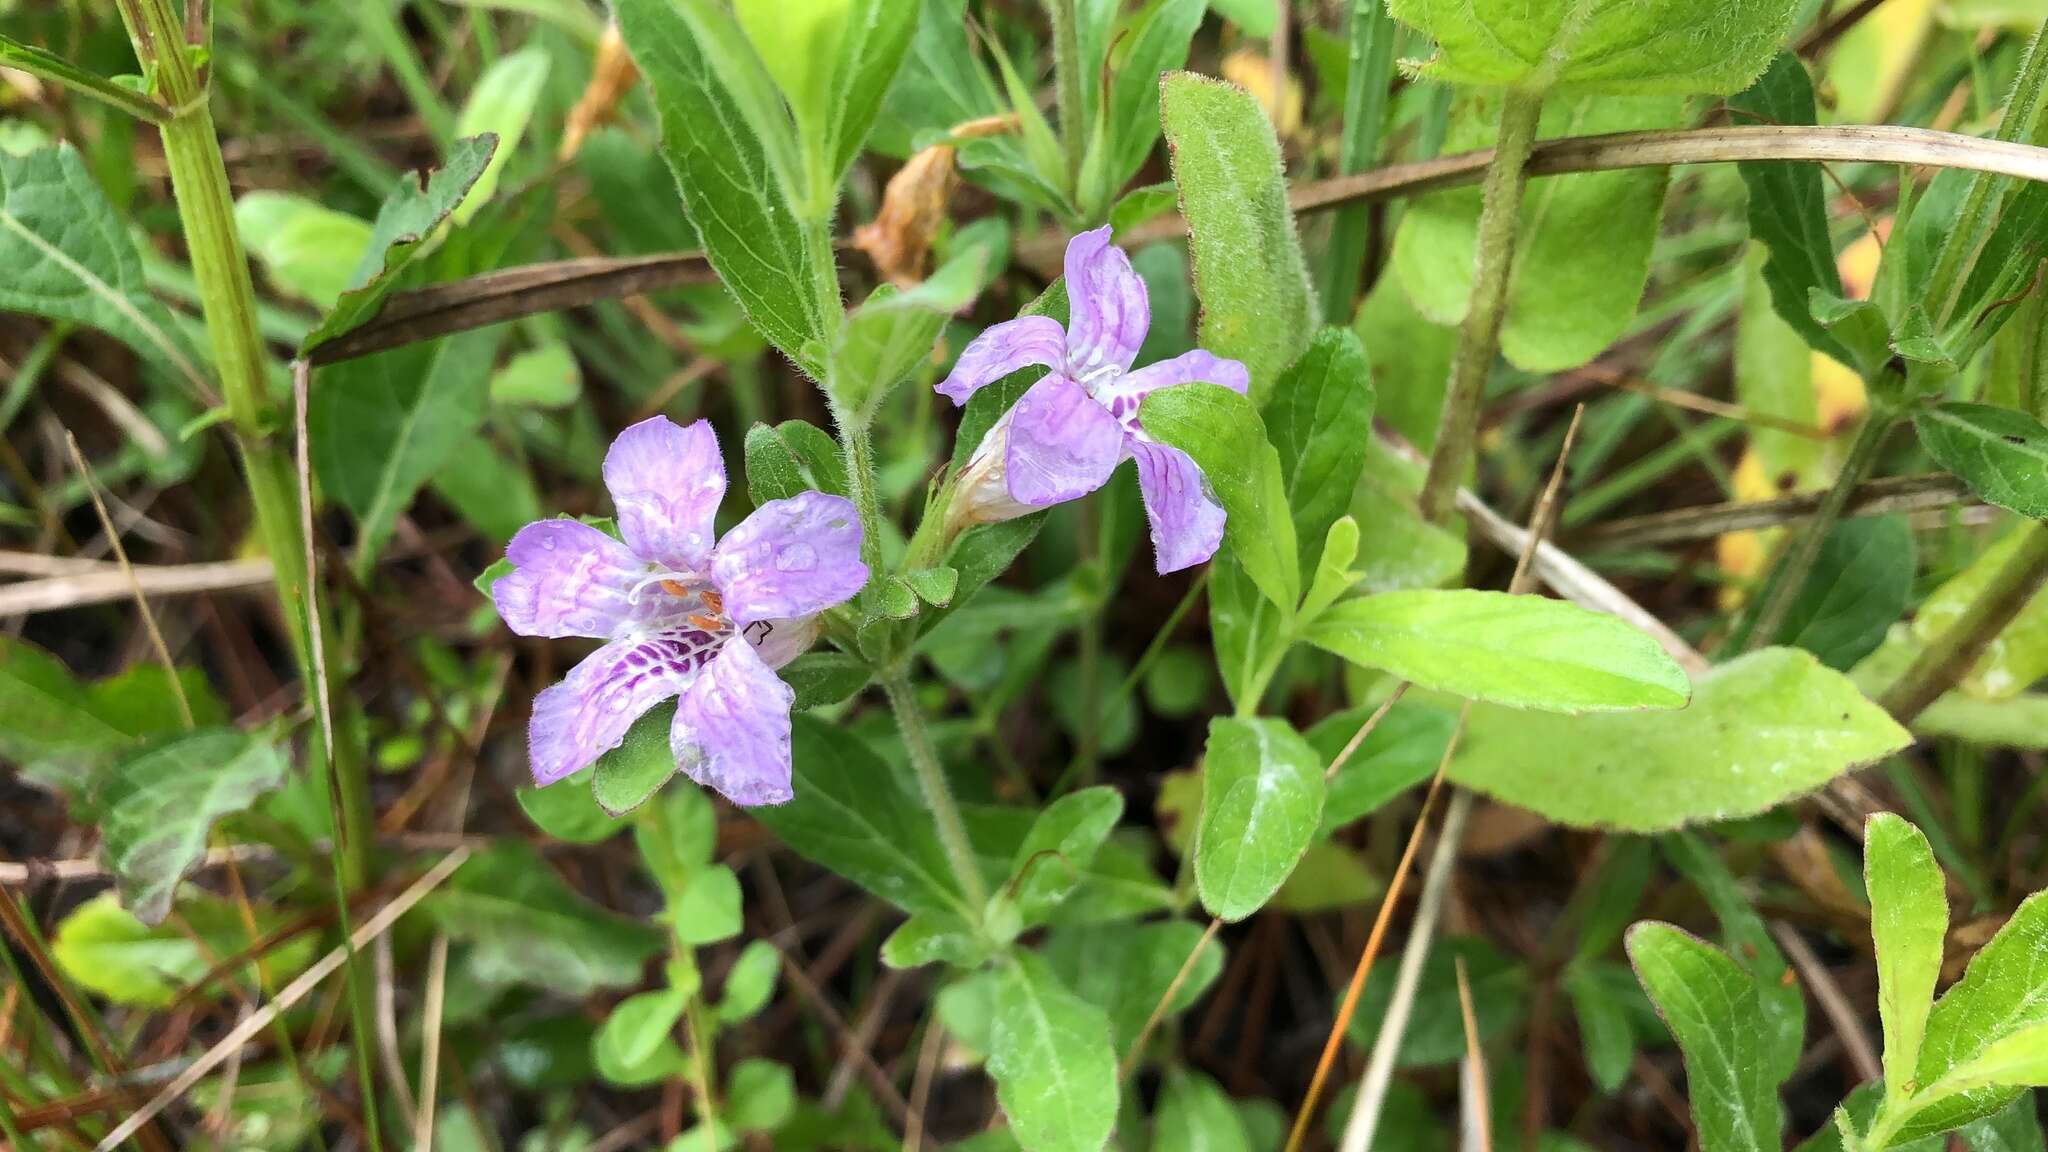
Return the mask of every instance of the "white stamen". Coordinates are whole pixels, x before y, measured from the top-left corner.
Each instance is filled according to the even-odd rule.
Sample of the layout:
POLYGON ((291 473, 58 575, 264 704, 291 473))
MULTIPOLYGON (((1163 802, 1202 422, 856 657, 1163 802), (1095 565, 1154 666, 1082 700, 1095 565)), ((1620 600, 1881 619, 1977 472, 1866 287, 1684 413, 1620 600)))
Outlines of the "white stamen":
POLYGON ((645 577, 634 584, 627 592, 627 603, 637 605, 643 590, 649 585, 672 581, 686 585, 700 582, 701 578, 694 573, 678 570, 656 572, 645 577))

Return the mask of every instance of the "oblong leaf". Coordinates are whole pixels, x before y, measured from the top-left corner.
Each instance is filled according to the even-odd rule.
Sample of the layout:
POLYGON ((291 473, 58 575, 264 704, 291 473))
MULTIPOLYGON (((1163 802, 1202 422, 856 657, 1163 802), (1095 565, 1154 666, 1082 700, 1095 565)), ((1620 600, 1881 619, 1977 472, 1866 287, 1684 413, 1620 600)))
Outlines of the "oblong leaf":
POLYGON ((1984 501, 2035 519, 2048 519, 2048 428, 2031 416, 2016 410, 1975 403, 1951 402, 1916 415, 1913 421, 1921 442, 1942 466, 1959 477, 1984 501))
POLYGON ((1182 450, 1194 460, 1226 513, 1225 542, 1247 575, 1283 613, 1292 611, 1300 597, 1300 566, 1280 455, 1269 441, 1258 412, 1247 397, 1216 384, 1194 383, 1157 390, 1145 398, 1139 415, 1144 429, 1162 442, 1182 450))
POLYGON ((1313 748, 1283 720, 1264 718, 1243 719, 1220 717, 1211 723, 1202 772, 1202 812, 1194 848, 1196 885, 1205 909, 1228 922, 1243 919, 1262 906, 1288 877, 1318 830, 1325 793, 1322 760, 1313 748))
POLYGON ((1023 951, 995 970, 994 1009, 987 1068, 997 1082, 998 1098, 1021 1145, 1033 1152, 1099 1152, 1114 1127, 1118 1104, 1116 1065, 1105 1013, 1063 986, 1042 957, 1023 951))
POLYGON ((1871 927, 1879 981, 1878 997, 1883 1033, 1883 1060, 1886 1083, 1903 1087, 1913 1082, 1925 1027, 1940 972, 1949 917, 1944 878, 1925 836, 1908 821, 1889 813, 1879 813, 1867 821, 1865 839, 1865 882, 1871 908, 1871 927))
POLYGON ((259 796, 283 786, 289 767, 276 745, 240 730, 223 728, 197 731, 168 739, 112 766, 102 785, 100 800, 104 811, 101 853, 129 910, 145 924, 159 924, 168 912, 178 883, 203 855, 215 820, 244 810, 259 796))
POLYGON ((1701 1152, 1779 1152, 1784 1114, 1772 1068, 1780 1064, 1770 1051, 1774 1037, 1759 999, 1757 981, 1720 950, 1669 924, 1649 922, 1636 925, 1627 936, 1627 950, 1640 980, 1681 1045, 1701 1152))

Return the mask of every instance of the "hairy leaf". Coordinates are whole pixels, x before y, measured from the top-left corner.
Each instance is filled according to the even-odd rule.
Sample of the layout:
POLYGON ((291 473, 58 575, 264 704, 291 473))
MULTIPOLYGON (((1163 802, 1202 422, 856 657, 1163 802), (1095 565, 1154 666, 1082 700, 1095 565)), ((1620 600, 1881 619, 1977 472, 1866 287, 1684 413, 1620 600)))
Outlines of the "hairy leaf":
POLYGON ((1196 886, 1206 910, 1227 921, 1241 920, 1259 909, 1285 881, 1318 829, 1324 798, 1323 762, 1312 747, 1283 720, 1266 718, 1239 719, 1219 717, 1212 721, 1202 772, 1202 813, 1194 847, 1196 886))

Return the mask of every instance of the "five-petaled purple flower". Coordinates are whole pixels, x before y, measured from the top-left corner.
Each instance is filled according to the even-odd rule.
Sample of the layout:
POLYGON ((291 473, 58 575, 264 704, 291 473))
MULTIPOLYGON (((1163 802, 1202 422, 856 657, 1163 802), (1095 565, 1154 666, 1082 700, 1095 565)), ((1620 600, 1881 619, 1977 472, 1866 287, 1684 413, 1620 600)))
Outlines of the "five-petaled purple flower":
POLYGON ((706 420, 684 427, 657 416, 628 428, 612 443, 602 467, 623 542, 575 519, 547 519, 527 525, 511 540, 506 553, 516 570, 492 584, 492 597, 505 623, 524 636, 597 638, 608 641, 535 699, 529 734, 530 766, 537 785, 549 785, 583 768, 620 743, 635 720, 661 701, 678 696, 670 743, 682 771, 741 805, 777 804, 791 799, 791 689, 773 672, 808 647, 818 633, 814 615, 853 596, 867 582, 857 513, 848 500, 812 491, 764 504, 714 545, 714 518, 726 490, 726 475, 716 437, 706 420))
POLYGON ((1104 227, 1074 236, 1065 253, 1064 269, 1071 321, 1065 328, 1047 316, 1025 316, 987 328, 962 351, 953 369, 936 390, 962 405, 980 387, 1025 367, 1042 364, 1050 369, 987 433, 963 473, 949 518, 962 525, 1006 520, 1084 495, 1104 485, 1123 458, 1135 458, 1159 573, 1170 573, 1210 559, 1221 541, 1225 517, 1195 462, 1182 451, 1151 439, 1138 424, 1142 398, 1159 388, 1202 380, 1245 393, 1249 377, 1243 365, 1198 349, 1134 371, 1129 370, 1150 325, 1146 287, 1104 227))

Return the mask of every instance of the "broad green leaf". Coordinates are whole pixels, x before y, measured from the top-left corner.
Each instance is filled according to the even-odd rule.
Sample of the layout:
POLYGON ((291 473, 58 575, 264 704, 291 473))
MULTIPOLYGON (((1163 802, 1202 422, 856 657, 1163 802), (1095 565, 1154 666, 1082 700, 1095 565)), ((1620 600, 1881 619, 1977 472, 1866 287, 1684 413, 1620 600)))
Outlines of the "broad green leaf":
POLYGON ((1156 839, 1144 830, 1126 827, 1113 834, 1096 853, 1079 890, 1065 900, 1053 914, 1050 922, 1059 926, 1097 925, 1131 920, 1175 907, 1177 902, 1168 884, 1157 874, 1152 862, 1157 850, 1156 839))
POLYGON ((629 728, 620 744, 600 755, 590 778, 592 796, 600 809, 614 817, 624 816, 648 801, 677 773, 678 765, 670 740, 674 706, 663 704, 642 715, 629 728))
POLYGON ((497 147, 496 137, 484 136, 456 140, 441 168, 423 180, 418 173, 405 176, 386 198, 372 224, 369 239, 344 291, 323 320, 300 344, 301 356, 371 320, 406 272, 426 250, 427 243, 479 179, 497 147))
POLYGON ((1263 423, 1281 464, 1303 571, 1315 572, 1328 529, 1349 507, 1364 465, 1367 444, 1370 440, 1375 399, 1369 361, 1355 333, 1335 327, 1319 330, 1299 359, 1284 372, 1262 410, 1263 423))
POLYGON ((1170 72, 1161 80, 1160 117, 1171 155, 1174 182, 1188 226, 1197 292, 1202 304, 1198 344, 1214 354, 1242 361, 1250 372, 1252 397, 1263 402, 1281 373, 1305 348, 1321 309, 1315 303, 1287 195, 1279 148, 1272 128, 1254 97, 1238 87, 1186 72, 1170 72))
POLYGON ((793 718, 794 799, 788 804, 755 808, 752 814, 798 854, 837 873, 907 912, 937 912, 975 919, 956 886, 931 815, 919 799, 901 790, 886 765, 857 737, 802 715, 793 718))
POLYGON ((144 924, 160 924, 169 910, 178 882, 203 857, 212 827, 217 819, 244 811, 260 796, 283 786, 290 768, 276 746, 252 734, 234 729, 205 729, 166 739, 112 765, 101 782, 99 800, 103 810, 101 856, 113 874, 124 905, 144 924))
POLYGON ((1014 857, 1010 879, 1005 888, 1025 928, 1043 921, 1049 913, 1082 883, 1083 873, 1123 812, 1123 797, 1113 788, 1099 786, 1071 792, 1052 802, 1041 812, 1014 857))
POLYGON ((1680 711, 1571 717, 1486 706, 1475 707, 1449 775, 1457 783, 1568 825, 1649 832, 1750 815, 1822 786, 1839 774, 1909 746, 1911 736, 1860 693, 1848 678, 1825 668, 1806 652, 1771 647, 1716 667, 1697 682, 1690 705, 1680 711))
POLYGON ((1763 69, 1805 7, 1794 0, 1732 0, 1706 5, 1687 0, 1640 0, 1624 4, 1601 4, 1591 0, 1530 4, 1515 0, 1390 0, 1392 15, 1437 40, 1437 50, 1428 60, 1403 62, 1417 75, 1442 83, 1607 94, 1722 95, 1745 88, 1763 69))
MULTIPOLYGON (((252 944, 239 908, 224 900, 202 897, 189 888, 178 904, 179 920, 149 928, 120 906, 115 892, 104 892, 70 911, 57 926, 49 950, 60 971, 84 988, 118 1005, 158 1009, 171 1003, 181 991, 203 979, 221 958, 238 953, 252 944)), ((261 968, 269 991, 275 992, 312 962, 317 940, 303 935, 266 951, 261 968)), ((266 911, 256 912, 258 937, 283 926, 283 918, 266 911)))
MULTIPOLYGON (((717 847, 717 816, 709 798, 695 786, 679 786, 666 791, 639 814, 634 823, 634 841, 647 871, 656 882, 672 915, 683 906, 695 881, 711 867, 717 847)), ((698 896, 718 895, 708 890, 698 896)))
POLYGON ((500 841, 466 860, 445 885, 422 902, 421 909, 451 939, 469 946, 469 974, 488 985, 524 984, 578 999, 599 989, 637 986, 645 961, 660 950, 664 935, 650 926, 599 908, 569 887, 533 847, 514 841, 500 841))
POLYGON ((677 894, 667 914, 679 940, 685 944, 696 946, 712 944, 737 936, 742 930, 742 895, 737 875, 725 865, 713 865, 695 872, 677 894))
POLYGON ((1176 1066, 1168 1070, 1153 1120, 1153 1147, 1181 1152, 1253 1152, 1254 1147, 1230 1098, 1215 1081, 1201 1073, 1176 1066))
POLYGON ((1686 675, 1652 639, 1617 618, 1544 597, 1471 590, 1416 590, 1367 596, 1335 605, 1304 629, 1304 639, 1360 666, 1381 669, 1418 685, 1480 701, 1559 712, 1683 707, 1691 691, 1686 675))
POLYGON ((1358 309, 1352 325, 1370 356, 1376 392, 1376 415, 1422 451, 1431 450, 1441 416, 1442 402, 1457 337, 1456 328, 1430 322, 1416 307, 1397 274, 1382 274, 1358 309))
POLYGON ((939 962, 963 970, 973 970, 987 959, 993 946, 989 938, 956 913, 926 912, 912 915, 884 940, 881 952, 882 961, 891 968, 911 969, 939 962))
MULTIPOLYGON (((1204 934, 1200 926, 1184 919, 1141 923, 1092 925, 1056 929, 1047 936, 1041 952, 1060 982, 1100 1008, 1107 1014, 1114 1049, 1123 1059, 1204 934)), ((1162 1021, 1173 1019, 1196 1004, 1222 974, 1225 946, 1212 938, 1166 1006, 1162 1021)))
POLYGON ((1268 718, 1243 719, 1220 717, 1212 720, 1202 770, 1202 810, 1194 847, 1196 887, 1206 910, 1226 921, 1238 921, 1258 910, 1284 882, 1316 833, 1324 801, 1323 762, 1312 747, 1283 720, 1268 718))
POLYGON ((758 939, 749 942, 727 972, 721 998, 717 1004, 716 1015, 721 1024, 739 1024, 757 1015, 773 997, 781 968, 781 954, 771 941, 758 939))
MULTIPOLYGON (((83 799, 88 773, 143 739, 183 731, 185 724, 170 677, 155 663, 137 664, 114 676, 92 683, 77 681, 59 660, 39 647, 15 637, 0 637, 0 756, 44 776, 78 784, 72 799, 83 799)), ((184 670, 178 677, 197 723, 224 724, 225 714, 197 670, 184 670)))
POLYGON ((545 408, 561 408, 574 403, 582 394, 583 384, 581 368, 566 340, 554 339, 513 355, 502 368, 492 374, 489 391, 493 404, 545 408))
POLYGON ((1219 674, 1233 703, 1240 703, 1268 665, 1291 640, 1289 630, 1292 612, 1276 605, 1258 587, 1235 556, 1225 551, 1211 561, 1208 597, 1213 650, 1219 674))
POLYGON ((503 546, 524 526, 547 516, 527 463, 513 457, 487 437, 478 434, 457 447, 445 464, 430 477, 427 485, 436 496, 495 545, 503 546))
POLYGON ((607 812, 596 803, 589 786, 592 772, 577 773, 549 787, 521 786, 514 791, 520 807, 539 830, 554 839, 573 844, 590 844, 603 842, 626 828, 626 822, 607 812))
POLYGON ((1367 904, 1385 893, 1387 885, 1356 851, 1331 839, 1318 839, 1311 842, 1294 869, 1268 904, 1268 909, 1299 915, 1308 915, 1367 904))
MULTIPOLYGON (((1320 830, 1329 834, 1371 813, 1398 794, 1430 778, 1440 763, 1456 721, 1454 712, 1412 700, 1396 703, 1329 781, 1320 830)), ((1368 706, 1331 716, 1307 731, 1306 738, 1325 763, 1333 762, 1377 708, 1368 706)))
MULTIPOLYGON (((1466 1054, 1467 1043, 1457 985, 1457 968, 1462 960, 1472 994, 1474 1015, 1482 1041, 1514 1026, 1528 997, 1529 972, 1483 938, 1466 936, 1447 938, 1428 953, 1397 1057, 1398 1066, 1411 1068, 1453 1064, 1466 1054)), ((1387 956, 1375 963, 1347 1032, 1351 1041, 1369 1047, 1382 1029, 1393 994, 1399 957, 1387 956)))
MULTIPOLYGON (((1633 319, 1647 279, 1651 249, 1659 229, 1668 174, 1662 167, 1531 179, 1523 194, 1519 234, 1500 346, 1509 362, 1534 373, 1574 368, 1594 358, 1621 336, 1633 319)), ((1471 291, 1482 190, 1471 186, 1418 197, 1403 216, 1394 242, 1393 267, 1410 301, 1432 323, 1451 326, 1463 321, 1471 291)), ((1682 103, 1671 97, 1611 97, 1548 101, 1538 127, 1539 139, 1678 126, 1682 103)), ((1445 148, 1452 151, 1491 146, 1502 95, 1493 92, 1470 95, 1455 116, 1445 148)))
POLYGON ((1118 1106, 1116 1063, 1107 1020, 1102 1010, 1064 987, 1043 958, 1028 952, 1019 952, 995 970, 994 1012, 988 1052, 988 1070, 996 1081, 998 1099, 1021 1145, 1032 1152, 1099 1152, 1114 1128, 1118 1106))
POLYGON ((601 1068, 628 1069, 646 1065, 670 1040, 670 1035, 688 1004, 689 996, 685 989, 666 988, 632 995, 616 1004, 593 1038, 594 1053, 601 1068))
POLYGON ((835 186, 859 153, 919 27, 920 6, 907 0, 841 0, 846 11, 831 79, 831 96, 825 122, 825 153, 829 166, 822 175, 827 186, 835 186))
MULTIPOLYGON (((2037 593, 1987 647, 1973 669, 1961 680, 1961 688, 1970 694, 1998 699, 2013 697, 2048 673, 2048 588, 2037 593)), ((1968 567, 1935 590, 1918 608, 1910 630, 1913 638, 1925 645, 1953 626, 2021 549, 2038 546, 2036 538, 2048 528, 2037 524, 2022 525, 1980 552, 1968 567)))
POLYGON ((1204 0, 1150 0, 1128 19, 1115 50, 1114 76, 1108 93, 1108 144, 1112 151, 1106 182, 1112 193, 1127 183, 1143 165, 1160 133, 1160 75, 1187 62, 1190 44, 1208 5, 1204 0))
POLYGON ((1721 926, 1721 946, 1754 981, 1765 1023, 1770 1033, 1764 1048, 1773 1062, 1768 1074, 1780 1083, 1792 1075, 1802 1048, 1807 1004, 1802 988, 1790 975, 1790 967, 1755 906, 1751 888, 1734 874, 1715 847, 1701 834, 1680 831, 1661 838, 1658 845, 1666 859, 1700 892, 1721 926))
POLYGON ((1972 957, 1963 977, 1944 993, 1928 1016, 1914 1080, 1920 1091, 1914 1098, 1915 1109, 1897 1134, 1900 1141, 1938 1133, 2005 1108, 2020 1091, 1985 1077, 2008 1076, 2004 1083, 2030 1083, 2011 1062, 2024 1062, 2048 1031, 2048 988, 2040 973, 2041 940, 2048 937, 2048 893, 2038 893, 2022 902, 1998 933, 1972 957), (1952 1095, 1935 1087, 1954 1076, 1965 1091, 1952 1095), (2008 1066, 2006 1071, 1994 1071, 1992 1064, 2008 1066))
POLYGON ((850 313, 841 329, 827 378, 827 391, 842 405, 865 421, 910 371, 931 358, 935 342, 947 319, 971 302, 983 286, 994 252, 984 245, 960 253, 923 282, 905 291, 888 284, 878 287, 863 304, 850 313))
POLYGON ((1144 399, 1139 417, 1145 430, 1162 442, 1186 452, 1196 463, 1226 514, 1225 543, 1257 587, 1280 609, 1290 613, 1300 598, 1300 567, 1282 463, 1250 399, 1217 384, 1194 383, 1156 390, 1144 399))
POLYGON ((795 693, 794 709, 809 709, 840 703, 851 698, 867 686, 873 677, 873 671, 866 661, 847 653, 828 650, 815 650, 802 655, 777 672, 795 693))
POLYGON ((1774 641, 1778 644, 1806 649, 1830 667, 1845 672, 1875 649, 1910 605, 1917 553, 1911 528, 1901 516, 1845 518, 1830 530, 1774 641))
POLYGON ((1467 566, 1462 526, 1441 527, 1424 520, 1416 510, 1416 497, 1423 485, 1423 465, 1402 457, 1376 437, 1368 443, 1365 467, 1349 511, 1362 526, 1371 525, 1371 531, 1362 533, 1355 565, 1361 587, 1372 592, 1437 587, 1458 582, 1467 566))
POLYGON ((757 506, 772 500, 789 498, 809 489, 844 496, 848 491, 845 466, 838 444, 826 432, 802 420, 790 420, 774 426, 758 423, 748 430, 745 439, 746 476, 749 495, 757 506))
POLYGON ((1972 1152, 2041 1152, 2048 1146, 2036 1111, 2033 1092, 2024 1092, 2011 1104, 1993 1115, 1965 1126, 1961 1133, 1965 1146, 1972 1152))
POLYGON ((757 329, 805 372, 822 379, 824 352, 840 306, 829 252, 814 252, 771 156, 774 140, 763 140, 754 124, 764 113, 747 111, 760 94, 730 87, 719 57, 734 70, 757 61, 732 59, 746 44, 729 51, 730 36, 706 40, 700 20, 731 18, 696 0, 680 7, 669 0, 620 0, 614 7, 624 38, 653 91, 662 122, 664 154, 674 172, 685 211, 696 226, 711 265, 757 329))
POLYGON ((504 167, 515 153, 532 117, 551 68, 547 50, 535 45, 493 61, 479 77, 457 119, 455 130, 459 137, 495 138, 498 143, 490 160, 452 213, 455 224, 468 223, 492 197, 504 167))
POLYGON ((852 0, 734 0, 733 15, 787 104, 808 150, 821 158, 830 153, 824 143, 834 100, 834 70, 853 5, 852 0))
POLYGON ((785 1064, 761 1058, 751 1058, 739 1061, 729 1072, 726 1086, 727 1096, 722 1120, 743 1132, 770 1132, 784 1124, 796 1106, 796 1094, 793 1071, 785 1064))
POLYGON ((66 143, 20 155, 0 152, 0 264, 8 273, 0 282, 0 308, 93 327, 114 336, 150 360, 177 373, 188 387, 202 394, 208 390, 207 376, 181 335, 170 312, 148 290, 140 258, 126 228, 89 173, 78 151, 66 143))
POLYGON ((2048 519, 2048 427, 2024 412, 1980 404, 1952 402, 1918 413, 1913 421, 1921 442, 1942 466, 1962 479, 1976 495, 1989 503, 2037 520, 2048 519))
POLYGON ((1890 322, 1880 307, 1871 301, 1847 299, 1816 286, 1808 292, 1808 309, 1812 317, 1838 344, 1847 357, 1845 363, 1866 379, 1876 376, 1893 354, 1893 333, 1890 322))
POLYGON ((1782 1060, 1770 1049, 1774 1038, 1760 1001, 1756 981, 1722 951, 1669 924, 1644 922, 1631 929, 1627 938, 1628 953, 1641 981, 1680 1044, 1685 1063, 1687 1086, 1702 1152, 1777 1152, 1782 1146, 1783 1109, 1778 1096, 1779 1081, 1771 1072, 1782 1060))
MULTIPOLYGON (((1852 357, 1813 318, 1807 305, 1809 292, 1816 288, 1840 296, 1842 287, 1827 220, 1826 198, 1819 164, 1751 160, 1737 165, 1748 190, 1748 217, 1751 234, 1768 248, 1769 256, 1761 271, 1776 313, 1812 347, 1847 363, 1852 357)), ((1818 122, 1812 85, 1803 63, 1792 52, 1780 53, 1753 85, 1730 98, 1727 104, 1739 119, 1780 126, 1810 125, 1818 122)))
POLYGON ((257 190, 241 196, 235 204, 235 227, 246 250, 261 264, 271 284, 283 293, 312 303, 324 310, 331 309, 352 280, 353 271, 370 239, 371 226, 359 218, 324 206, 299 194, 257 190))
POLYGON ((1913 1082, 1927 1019, 1941 967, 1949 916, 1944 879, 1925 836, 1903 818, 1882 812, 1867 821, 1865 836, 1865 884, 1871 907, 1871 928, 1877 965, 1885 1079, 1888 1084, 1903 1087, 1913 1082))
POLYGON ((399 518, 428 479, 477 431, 487 411, 489 374, 503 332, 488 328, 406 346, 330 366, 317 373, 308 402, 310 454, 325 493, 356 514, 362 533, 352 564, 359 577, 370 571, 399 518))
POLYGON ((1613 1094, 1629 1079, 1637 1046, 1628 1007, 1621 997, 1626 994, 1642 995, 1625 969, 1620 972, 1622 988, 1602 974, 1613 970, 1603 965, 1574 963, 1565 970, 1562 984, 1570 999, 1581 1040, 1587 1070, 1603 1093, 1613 1094))
POLYGON ((1929 1096, 1989 1087, 2032 1087, 2048 1084, 2048 1024, 2036 1024, 2011 1033, 1985 1047, 1976 1057, 1950 1070, 1941 1082, 1928 1088, 1929 1096))
POLYGON ((972 37, 963 34, 966 0, 921 0, 919 19, 908 52, 887 95, 871 141, 876 149, 903 159, 922 146, 926 137, 947 132, 952 126, 1000 111, 1001 106, 992 80, 973 52, 972 37))

